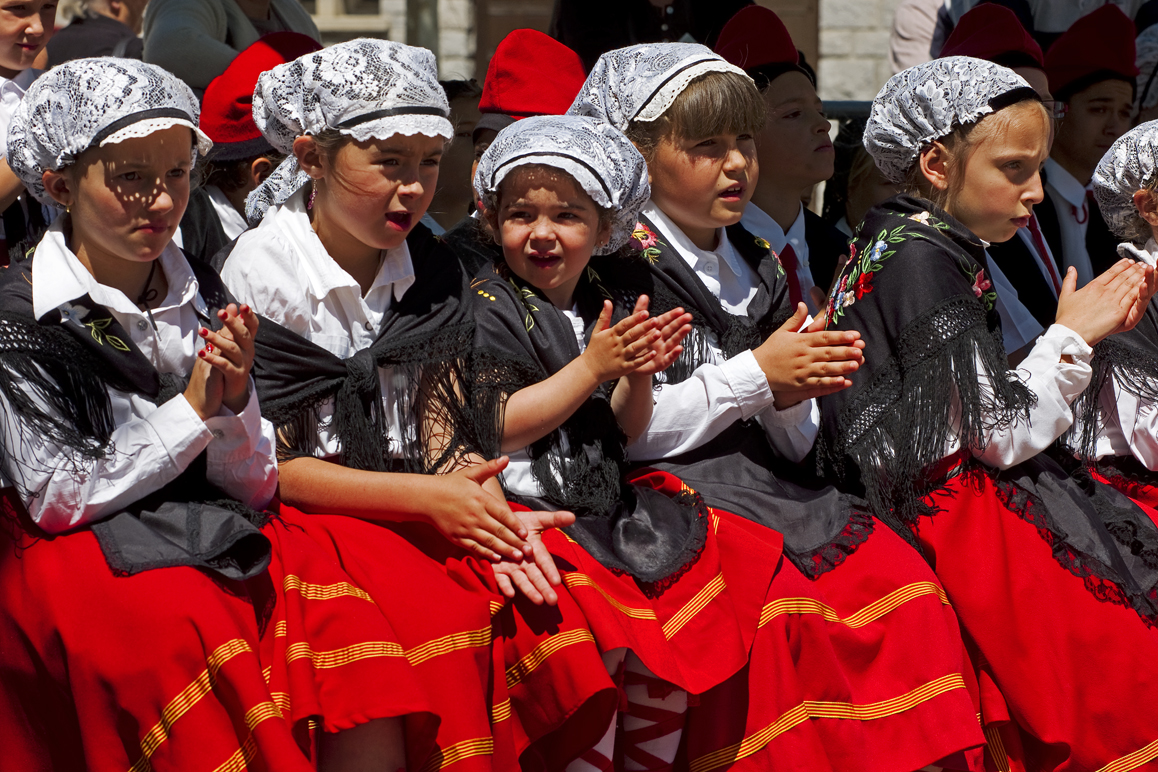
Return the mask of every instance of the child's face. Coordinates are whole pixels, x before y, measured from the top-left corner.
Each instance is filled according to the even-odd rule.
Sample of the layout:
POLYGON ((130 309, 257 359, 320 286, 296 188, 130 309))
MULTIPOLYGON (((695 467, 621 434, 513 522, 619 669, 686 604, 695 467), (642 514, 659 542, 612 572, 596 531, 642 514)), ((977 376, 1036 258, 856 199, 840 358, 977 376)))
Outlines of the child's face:
POLYGON ((395 135, 387 139, 348 143, 342 146, 331 160, 321 159, 324 183, 314 205, 324 209, 327 220, 366 246, 378 249, 390 249, 400 246, 425 213, 435 192, 444 145, 443 138, 419 135, 395 135))
POLYGON ((989 116, 982 120, 1007 119, 1001 128, 978 142, 965 162, 962 179, 957 186, 958 192, 951 200, 947 210, 980 238, 989 242, 1003 242, 1013 237, 1019 227, 1027 227, 1033 206, 1044 199, 1039 170, 1048 155, 1049 123, 1038 103, 1026 103, 1005 108, 1009 115, 989 116))
POLYGON ((831 177, 834 170, 834 149, 828 135, 831 125, 823 113, 823 105, 807 76, 798 72, 788 72, 777 77, 762 94, 767 108, 767 122, 756 138, 760 167, 768 171, 760 181, 758 188, 772 187, 788 192, 794 196, 831 177))
POLYGON ((734 224, 739 221, 757 183, 759 166, 754 138, 747 134, 725 134, 714 137, 690 140, 686 139, 666 138, 659 143, 648 165, 652 191, 652 201, 699 246, 714 241, 717 228, 734 224))
POLYGON ((189 173, 192 161, 192 132, 188 127, 176 126, 151 134, 87 151, 73 167, 62 172, 45 172, 45 186, 56 201, 71 210, 74 250, 131 261, 148 262, 158 257, 177 230, 189 199, 189 173))
POLYGON ((601 224, 598 206, 568 174, 515 170, 503 181, 496 219, 506 262, 514 273, 541 291, 556 307, 571 308, 575 288, 596 247, 607 243, 610 235, 610 224, 601 224))
POLYGON ((36 57, 46 45, 54 30, 57 0, 0 0, 0 76, 13 78, 22 71, 31 67, 36 57))
POLYGON ((1054 157, 1073 173, 1077 170, 1087 178, 1078 180, 1085 185, 1101 159, 1115 141, 1132 127, 1132 90, 1128 83, 1118 80, 1107 80, 1095 84, 1075 94, 1068 103, 1068 109, 1058 128, 1053 149, 1054 157))

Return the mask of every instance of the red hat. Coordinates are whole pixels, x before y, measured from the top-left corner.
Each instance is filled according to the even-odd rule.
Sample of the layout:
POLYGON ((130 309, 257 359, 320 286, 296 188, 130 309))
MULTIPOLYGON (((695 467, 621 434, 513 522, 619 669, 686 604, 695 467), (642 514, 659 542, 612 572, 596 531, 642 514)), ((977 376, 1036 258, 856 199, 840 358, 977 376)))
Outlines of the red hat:
POLYGON ((1056 97, 1064 101, 1078 90, 1101 80, 1119 78, 1134 84, 1139 71, 1135 63, 1135 29, 1132 21, 1115 5, 1107 4, 1079 19, 1051 45, 1045 57, 1045 69, 1049 79, 1050 89, 1056 97))
POLYGON ((503 114, 517 119, 537 115, 562 115, 568 110, 586 79, 580 56, 566 46, 541 32, 529 29, 519 29, 511 32, 499 44, 489 64, 479 105, 479 112, 503 114))
POLYGON ((291 32, 278 32, 264 36, 236 56, 224 72, 209 83, 204 93, 199 123, 201 128, 215 143, 208 156, 208 160, 221 161, 239 160, 269 152, 272 148, 259 131, 252 117, 252 97, 260 74, 276 66, 321 49, 321 45, 307 35, 291 32))
POLYGON ((995 3, 982 3, 963 15, 943 46, 939 56, 967 56, 996 62, 1008 66, 1029 66, 1044 69, 1045 65, 1042 51, 1039 45, 1025 29, 1015 13, 1010 9, 995 3))
POLYGON ((774 11, 759 5, 749 5, 734 14, 722 29, 715 46, 715 52, 730 63, 745 70, 749 70, 768 65, 788 65, 793 68, 799 63, 799 54, 786 27, 774 11))

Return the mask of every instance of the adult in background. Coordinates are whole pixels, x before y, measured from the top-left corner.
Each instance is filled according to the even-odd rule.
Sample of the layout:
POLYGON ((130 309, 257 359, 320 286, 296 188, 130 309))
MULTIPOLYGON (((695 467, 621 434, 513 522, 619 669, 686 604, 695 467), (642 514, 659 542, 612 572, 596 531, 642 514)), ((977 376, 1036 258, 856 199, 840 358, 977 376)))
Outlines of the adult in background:
POLYGON ((304 34, 320 42, 320 33, 310 16, 298 0, 151 0, 144 18, 144 60, 165 68, 185 81, 200 96, 210 81, 222 73, 239 52, 247 48, 263 36, 274 32, 289 31, 304 34))
POLYGON ((52 67, 74 59, 98 56, 114 56, 139 60, 143 58, 143 42, 139 36, 142 30, 143 19, 148 0, 81 0, 82 13, 55 34, 47 46, 48 66, 52 67))

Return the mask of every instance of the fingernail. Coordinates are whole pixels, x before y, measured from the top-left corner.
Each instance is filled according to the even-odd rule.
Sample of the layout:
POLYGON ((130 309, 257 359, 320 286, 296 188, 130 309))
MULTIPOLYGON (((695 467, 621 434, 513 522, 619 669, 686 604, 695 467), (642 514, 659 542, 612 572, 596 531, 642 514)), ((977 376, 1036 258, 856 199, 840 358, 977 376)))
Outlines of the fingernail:
POLYGON ((207 328, 203 327, 199 329, 199 333, 202 337, 206 337, 207 336, 209 332, 207 328))
POLYGON ((206 356, 206 352, 203 350, 199 350, 198 352, 198 356, 199 358, 203 358, 206 356))

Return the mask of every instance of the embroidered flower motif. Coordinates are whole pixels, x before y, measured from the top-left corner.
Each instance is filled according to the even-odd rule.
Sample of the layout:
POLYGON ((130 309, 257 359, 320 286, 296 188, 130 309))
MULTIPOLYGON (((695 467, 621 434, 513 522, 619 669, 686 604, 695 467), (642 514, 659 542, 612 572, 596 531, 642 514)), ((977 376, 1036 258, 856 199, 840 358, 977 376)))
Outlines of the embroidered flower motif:
POLYGON ((869 258, 870 262, 875 263, 879 262, 882 258, 882 255, 887 246, 886 242, 882 240, 878 240, 873 246, 871 254, 869 258))
POLYGON ((83 306, 66 303, 58 307, 61 318, 61 323, 73 323, 81 327, 84 327, 84 320, 87 316, 90 310, 83 306))
POLYGON ((755 240, 756 245, 762 249, 767 250, 771 250, 771 244, 765 239, 761 237, 756 237, 755 240))
POLYGON ((828 306, 828 324, 832 325, 842 317, 845 311, 859 299, 872 292, 875 274, 883 268, 885 263, 896 251, 898 245, 912 238, 922 239, 926 238, 922 233, 906 230, 905 221, 914 220, 933 227, 940 227, 935 219, 926 216, 922 218, 915 217, 906 217, 898 227, 882 229, 875 237, 870 239, 864 250, 858 250, 855 242, 850 245, 850 254, 840 281, 833 290, 828 306))
POLYGON ((88 329, 94 340, 102 346, 107 344, 120 351, 128 352, 131 348, 118 336, 107 334, 106 329, 114 322, 112 316, 102 319, 93 319, 86 321, 90 315, 90 309, 80 305, 65 303, 58 307, 62 324, 73 324, 82 329, 88 329))
POLYGON ((918 214, 910 215, 909 219, 925 225, 930 225, 929 219, 930 221, 931 214, 929 211, 925 211, 918 214))
POLYGON ((641 253, 643 257, 653 264, 657 262, 661 252, 660 247, 666 246, 653 231, 641 222, 637 222, 629 240, 630 246, 641 253))
POLYGON ((985 277, 985 270, 981 268, 974 279, 972 290, 979 300, 986 291, 992 288, 992 282, 985 277))

